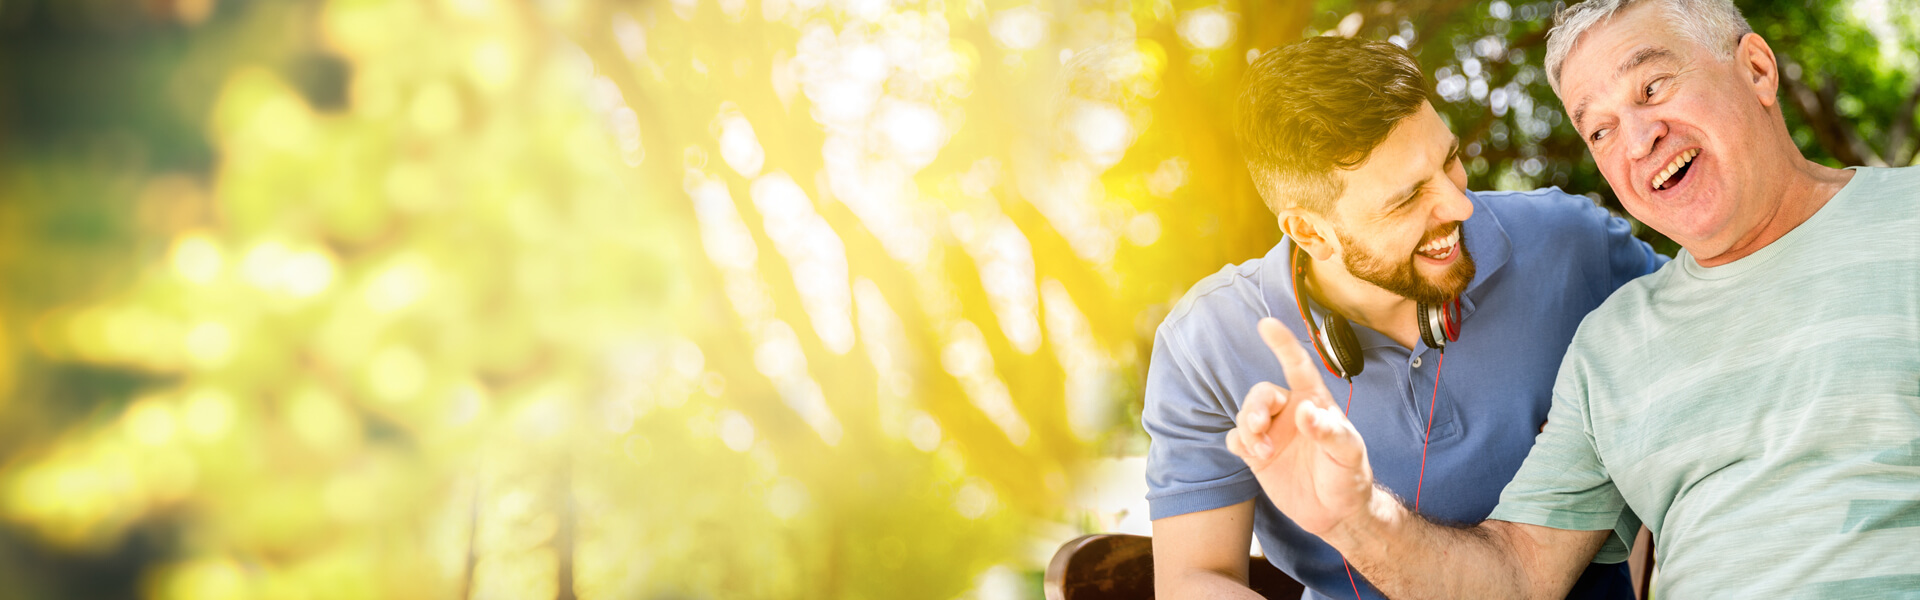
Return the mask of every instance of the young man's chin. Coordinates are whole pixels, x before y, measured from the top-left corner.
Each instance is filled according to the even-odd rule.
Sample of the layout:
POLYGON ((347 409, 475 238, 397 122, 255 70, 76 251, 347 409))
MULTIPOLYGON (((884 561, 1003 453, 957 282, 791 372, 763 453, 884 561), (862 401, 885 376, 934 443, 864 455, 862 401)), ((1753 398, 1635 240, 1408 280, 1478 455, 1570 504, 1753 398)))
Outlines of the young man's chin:
POLYGON ((1473 276, 1474 270, 1471 257, 1462 251, 1456 251, 1445 260, 1439 261, 1420 255, 1415 256, 1415 273, 1422 279, 1429 291, 1448 298, 1456 297, 1462 293, 1473 276))

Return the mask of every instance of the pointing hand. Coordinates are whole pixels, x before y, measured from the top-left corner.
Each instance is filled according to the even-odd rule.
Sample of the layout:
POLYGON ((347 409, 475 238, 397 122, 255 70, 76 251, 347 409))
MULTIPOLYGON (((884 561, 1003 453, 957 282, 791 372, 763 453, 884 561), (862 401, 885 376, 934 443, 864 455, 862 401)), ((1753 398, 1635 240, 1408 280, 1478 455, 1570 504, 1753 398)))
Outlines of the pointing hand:
POLYGON ((1227 434, 1228 449, 1245 461, 1275 506, 1306 531, 1324 537, 1339 524, 1365 510, 1372 493, 1373 479, 1363 440, 1333 400, 1315 364, 1286 327, 1271 317, 1258 322, 1259 334, 1282 366, 1290 391, 1267 381, 1255 385, 1247 394, 1233 430, 1227 434))

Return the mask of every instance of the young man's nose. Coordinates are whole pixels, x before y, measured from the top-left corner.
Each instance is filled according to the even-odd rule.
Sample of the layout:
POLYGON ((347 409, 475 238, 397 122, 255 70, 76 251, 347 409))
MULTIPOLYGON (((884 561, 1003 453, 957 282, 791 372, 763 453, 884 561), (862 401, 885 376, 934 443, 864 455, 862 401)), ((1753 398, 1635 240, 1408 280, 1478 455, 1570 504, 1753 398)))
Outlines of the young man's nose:
POLYGON ((1449 183, 1441 201, 1437 203, 1434 214, 1435 221, 1448 222, 1464 221, 1472 215, 1474 209, 1471 201, 1466 195, 1464 189, 1454 186, 1449 183))

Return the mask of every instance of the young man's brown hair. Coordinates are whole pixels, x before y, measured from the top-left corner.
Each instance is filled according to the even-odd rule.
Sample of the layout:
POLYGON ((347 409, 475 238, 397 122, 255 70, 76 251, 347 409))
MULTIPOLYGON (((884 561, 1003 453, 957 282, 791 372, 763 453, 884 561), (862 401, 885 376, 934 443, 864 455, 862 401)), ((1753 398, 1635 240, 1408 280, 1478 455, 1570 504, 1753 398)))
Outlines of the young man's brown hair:
POLYGON ((1390 133, 1395 125, 1431 100, 1430 85, 1413 57, 1404 49, 1389 43, 1320 35, 1267 53, 1255 60, 1244 77, 1244 88, 1236 103, 1236 136, 1257 190, 1272 211, 1297 206, 1323 215, 1331 210, 1333 200, 1341 195, 1344 187, 1333 171, 1358 166, 1390 133))

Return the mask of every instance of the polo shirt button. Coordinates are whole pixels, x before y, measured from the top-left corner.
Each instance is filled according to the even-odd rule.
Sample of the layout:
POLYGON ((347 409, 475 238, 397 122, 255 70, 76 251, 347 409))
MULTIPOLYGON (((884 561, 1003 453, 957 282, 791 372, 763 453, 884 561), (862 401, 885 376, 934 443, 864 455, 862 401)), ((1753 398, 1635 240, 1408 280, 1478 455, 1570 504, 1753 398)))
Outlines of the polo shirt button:
POLYGON ((1411 362, 1411 366, 1415 368, 1419 368, 1422 363, 1422 359, 1416 355, 1411 362))

